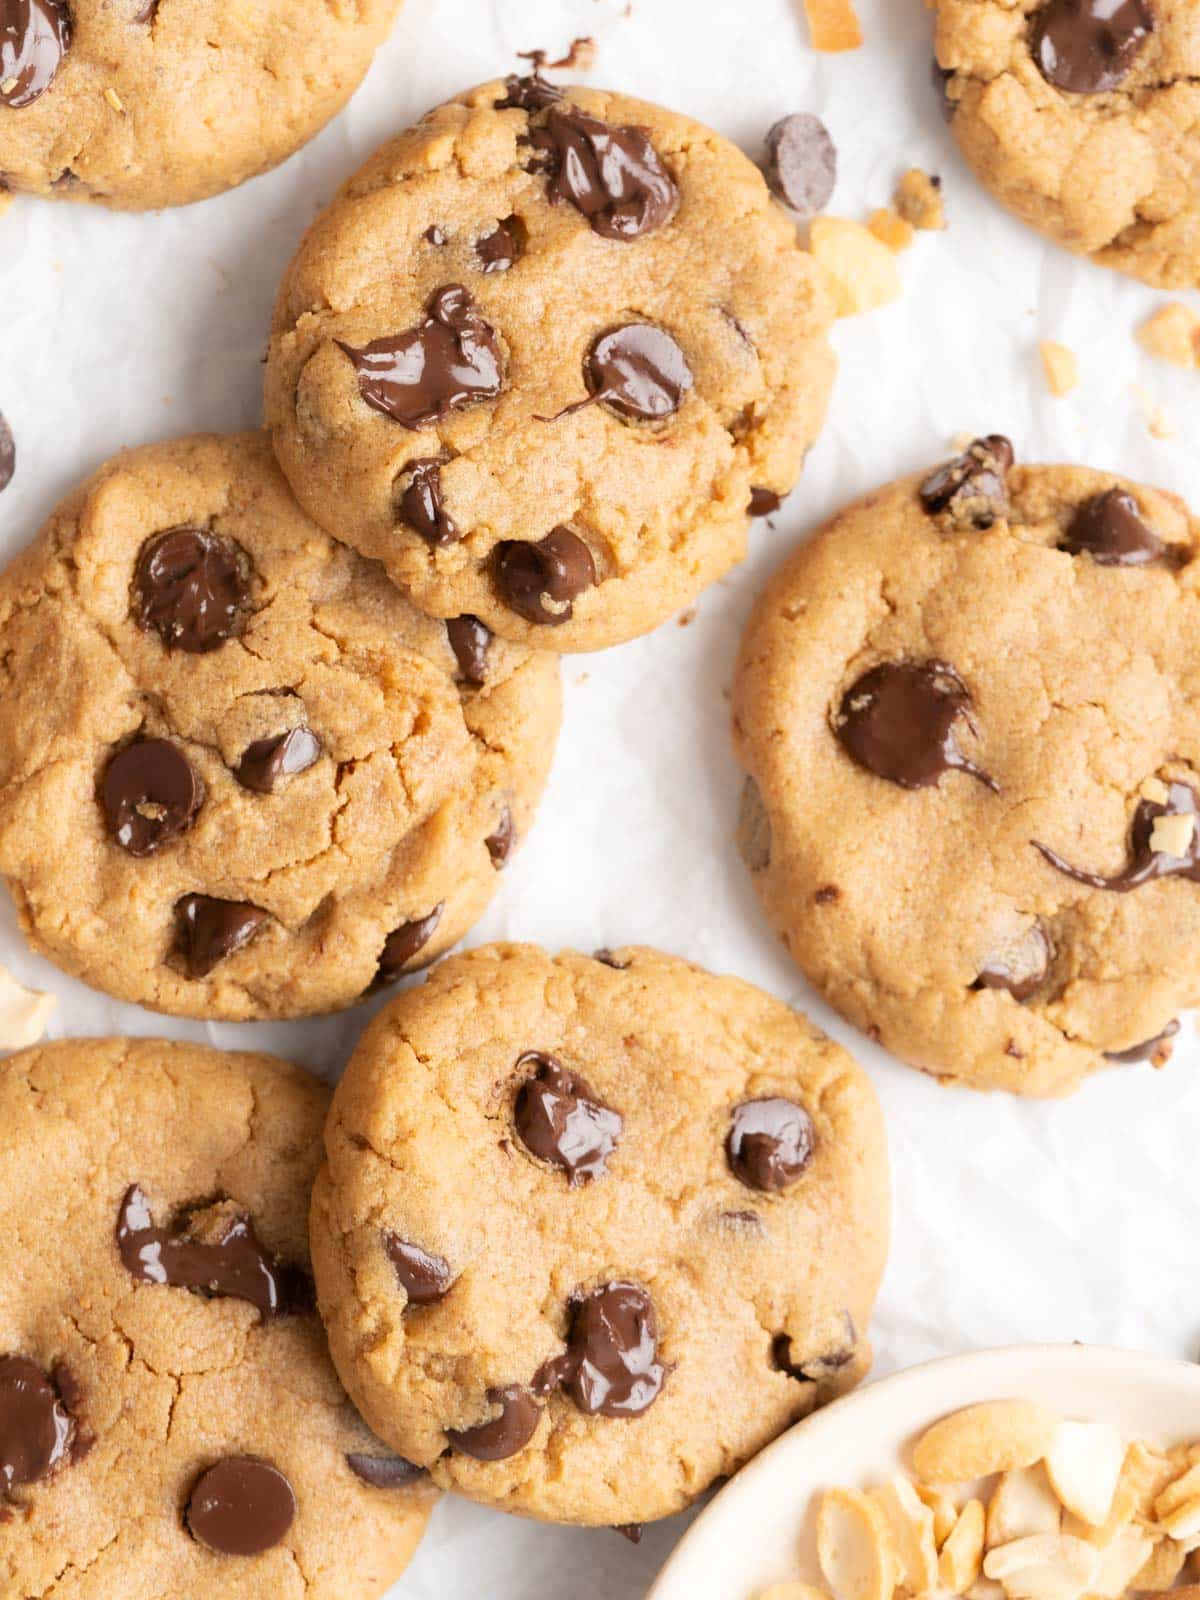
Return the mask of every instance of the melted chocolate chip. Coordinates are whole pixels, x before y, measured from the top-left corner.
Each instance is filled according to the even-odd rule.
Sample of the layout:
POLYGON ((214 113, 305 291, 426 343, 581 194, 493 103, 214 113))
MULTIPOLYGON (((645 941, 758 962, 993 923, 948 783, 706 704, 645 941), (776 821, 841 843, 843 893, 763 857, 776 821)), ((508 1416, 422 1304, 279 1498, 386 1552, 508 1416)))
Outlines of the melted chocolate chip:
POLYGON ((543 78, 536 72, 524 76, 510 75, 505 82, 505 97, 495 102, 495 109, 519 109, 532 113, 543 110, 563 100, 563 91, 543 78))
POLYGON ((782 502, 782 497, 774 491, 760 486, 752 486, 748 510, 751 517, 764 517, 772 515, 780 509, 782 502))
POLYGON ((1175 781, 1167 785, 1168 795, 1165 803, 1141 798, 1135 809, 1130 830, 1129 858, 1125 867, 1116 875, 1106 876, 1075 867, 1046 845, 1033 840, 1035 847, 1056 870, 1092 888, 1127 893, 1161 877, 1178 876, 1200 883, 1200 821, 1197 794, 1190 784, 1175 781), (1177 856, 1152 848, 1151 841, 1156 820, 1171 816, 1188 816, 1194 819, 1185 855, 1177 856))
POLYGON ((216 1237, 210 1241, 190 1237, 187 1230, 196 1213, 185 1216, 173 1230, 155 1225, 147 1196, 136 1183, 125 1192, 118 1214, 114 1237, 123 1263, 130 1274, 140 1282, 185 1288, 215 1297, 237 1298, 253 1304, 264 1319, 307 1310, 313 1301, 311 1284, 303 1270, 279 1263, 260 1243, 249 1215, 242 1213, 223 1219, 216 1237))
POLYGON ((7 488, 15 474, 16 460, 15 440, 10 426, 4 416, 0 413, 0 492, 7 488))
POLYGON ((501 870, 506 864, 516 842, 515 826, 510 807, 504 808, 495 831, 484 840, 495 869, 501 870))
POLYGON ((527 1445, 536 1431, 541 1415, 541 1410, 529 1390, 518 1385, 488 1390, 487 1398, 489 1406, 499 1408, 498 1415, 473 1427, 462 1430, 447 1430, 447 1436, 454 1448, 478 1460, 495 1461, 506 1459, 517 1453, 527 1445))
POLYGON ((200 894, 183 896, 176 904, 177 948, 183 957, 188 976, 194 979, 204 978, 222 961, 242 948, 258 933, 268 920, 268 912, 250 903, 228 901, 200 894))
POLYGON ((814 1145, 814 1132, 811 1118, 803 1107, 782 1097, 765 1097, 744 1102, 733 1109, 726 1141, 727 1158, 732 1172, 746 1186, 762 1192, 780 1192, 797 1182, 811 1159, 814 1145))
POLYGON ((814 1356, 808 1356, 798 1360, 793 1355, 793 1341, 787 1334, 779 1334, 774 1337, 771 1350, 773 1364, 781 1371, 799 1380, 818 1382, 831 1376, 845 1367, 854 1357, 857 1339, 853 1321, 847 1312, 844 1317, 845 1327, 845 1340, 814 1356))
POLYGON ((989 529, 997 519, 1007 516, 1009 507, 1006 477, 1014 461, 1014 449, 1007 437, 991 435, 976 440, 960 455, 935 470, 921 484, 919 494, 924 508, 931 514, 948 512, 952 518, 981 530, 989 529))
POLYGON ((346 1454, 346 1462, 351 1471, 362 1481, 374 1488, 389 1489, 410 1485, 424 1476, 424 1469, 400 1456, 394 1455, 379 1456, 355 1452, 346 1454))
POLYGON ((191 828, 205 797, 205 788, 199 775, 176 745, 164 739, 145 739, 124 747, 111 758, 102 777, 100 796, 109 832, 120 846, 135 857, 145 857, 160 850, 191 828))
POLYGON ((643 1414, 660 1394, 668 1369, 659 1359, 656 1317, 652 1301, 645 1289, 628 1281, 613 1281, 573 1298, 565 1353, 544 1364, 534 1379, 535 1392, 544 1393, 561 1386, 584 1414, 628 1418, 643 1414))
POLYGON ((1163 542, 1141 518, 1136 501, 1124 490, 1113 488, 1088 500, 1079 508, 1058 548, 1075 555, 1087 554, 1100 566, 1142 566, 1162 559, 1166 548, 1163 542))
POLYGON ((593 345, 586 362, 586 375, 593 399, 610 405, 621 414, 632 419, 659 420, 677 411, 693 384, 693 377, 678 343, 667 332, 651 323, 630 323, 602 335, 593 345))
POLYGON ((1127 76, 1156 24, 1149 0, 1047 0, 1031 21, 1030 51, 1042 75, 1056 87, 1072 94, 1105 93, 1119 86, 1127 76))
POLYGON ((446 626, 448 638, 456 659, 461 680, 478 688, 486 682, 488 653, 493 636, 491 630, 476 617, 469 614, 447 620, 446 626))
POLYGON ((50 87, 71 44, 72 22, 66 0, 0 0, 0 104, 12 109, 21 109, 33 103, 50 87))
POLYGON ((186 1523, 195 1538, 217 1554, 250 1557, 279 1545, 290 1529, 298 1509, 295 1494, 286 1476, 272 1463, 256 1456, 225 1457, 200 1475, 192 1489, 186 1511, 186 1523))
POLYGON ((44 1479, 69 1456, 75 1427, 57 1388, 35 1363, 24 1357, 11 1354, 0 1357, 0 1492, 44 1479))
POLYGON ((438 926, 445 906, 440 902, 425 917, 411 920, 401 925, 387 936, 380 958, 377 981, 384 983, 397 979, 409 963, 426 945, 438 926))
POLYGON ((423 239, 435 246, 443 246, 447 241, 447 236, 444 230, 439 225, 433 224, 424 230, 423 239))
POLYGON ((142 630, 157 632, 167 649, 178 649, 191 653, 207 653, 242 631, 248 606, 252 566, 246 551, 233 540, 196 527, 178 527, 154 536, 143 545, 137 561, 132 588, 132 611, 142 630))
POLYGON ((836 148, 823 122, 810 113, 796 113, 783 118, 771 127, 766 137, 769 186, 802 219, 810 218, 825 210, 834 190, 837 173, 836 148))
POLYGON ((254 741, 245 750, 233 774, 242 786, 264 795, 273 792, 280 779, 304 772, 316 763, 322 752, 321 742, 307 726, 297 726, 283 734, 254 741))
POLYGON ((972 987, 976 989, 998 989, 1006 991, 1021 1003, 1028 1001, 1044 984, 1051 962, 1051 946, 1047 935, 1038 923, 1032 923, 1017 937, 1007 944, 993 951, 982 966, 972 987))
POLYGON ((495 330, 484 318, 468 291, 458 284, 441 288, 431 297, 425 321, 418 326, 357 348, 337 341, 356 369, 360 393, 368 405, 409 429, 420 429, 473 402, 495 398, 503 387, 501 353, 495 330))
POLYGON ((496 576, 501 595, 510 607, 530 623, 558 626, 572 619, 574 599, 596 583, 596 568, 591 552, 586 543, 567 527, 558 526, 539 543, 506 540, 497 547, 496 576))
POLYGON ((550 107, 544 126, 531 130, 530 143, 548 160, 550 202, 569 201, 587 218, 593 230, 607 239, 632 241, 658 229, 670 220, 678 207, 678 188, 643 129, 610 125, 575 108, 550 107))
POLYGON ((618 959, 610 948, 603 947, 596 950, 593 954, 593 960, 614 970, 621 971, 627 970, 631 964, 629 960, 623 961, 618 959))
POLYGON ((614 1525, 613 1530, 635 1546, 640 1544, 644 1533, 644 1523, 628 1523, 626 1524, 614 1525))
POLYGON ((514 1117, 517 1136, 532 1156, 564 1171, 570 1187, 578 1187, 603 1175, 623 1129, 623 1117, 599 1098, 583 1077, 566 1069, 553 1057, 531 1052, 518 1060, 517 1069, 533 1069, 519 1090, 515 1102, 514 1117))
POLYGON ((402 493, 400 503, 402 516, 430 545, 445 545, 457 542, 461 537, 461 532, 444 507, 440 480, 441 462, 435 458, 423 458, 408 463, 409 481, 402 493))
POLYGON ((475 253, 484 274, 508 271, 524 252, 525 236, 525 226, 517 216, 511 216, 499 222, 491 232, 479 238, 475 245, 475 253))
POLYGON ((936 785, 945 771, 961 770, 996 791, 997 782, 962 754, 956 743, 956 725, 963 718, 971 728, 969 692, 956 670, 946 662, 932 660, 923 662, 892 662, 879 664, 861 676, 843 695, 834 726, 835 734, 851 758, 868 771, 911 790, 936 785))
POLYGON ((1169 1021, 1160 1034, 1124 1050, 1104 1052, 1105 1058, 1117 1064, 1133 1064, 1148 1061, 1157 1066, 1165 1065, 1172 1052, 1172 1041, 1180 1030, 1180 1022, 1176 1019, 1169 1021))
POLYGON ((399 1283, 404 1290, 410 1306, 422 1306, 438 1302, 444 1297, 454 1282, 454 1273, 445 1258, 430 1252, 392 1232, 386 1232, 384 1236, 384 1246, 399 1283))

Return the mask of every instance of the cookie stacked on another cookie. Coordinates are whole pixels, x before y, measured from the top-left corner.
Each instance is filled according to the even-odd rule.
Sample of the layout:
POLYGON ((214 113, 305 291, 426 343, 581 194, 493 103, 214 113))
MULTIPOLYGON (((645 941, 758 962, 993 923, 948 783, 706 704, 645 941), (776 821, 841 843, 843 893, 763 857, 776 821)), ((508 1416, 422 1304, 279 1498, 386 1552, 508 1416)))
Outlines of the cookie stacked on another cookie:
POLYGON ((1015 466, 1010 442, 992 435, 941 468, 880 489, 847 509, 790 559, 763 594, 744 638, 734 697, 736 747, 747 772, 740 844, 771 921, 798 964, 829 1001, 897 1055, 939 1076, 1034 1095, 1063 1095, 1105 1062, 1163 1058, 1178 1010, 1200 1000, 1200 687, 1194 659, 1200 628, 1200 524, 1175 497, 1082 467, 1015 466))
POLYGON ((405 1468, 364 1427, 338 1384, 315 1311, 308 1271, 307 1206, 329 1093, 307 1075, 276 1060, 159 1041, 79 1040, 29 1051, 0 1064, 0 1512, 0 1593, 91 1600, 212 1600, 374 1600, 401 1574, 420 1537, 436 1496, 427 1480, 405 1468))
POLYGON ((625 1524, 675 1513, 795 1420, 854 1384, 870 1364, 865 1329, 886 1256, 889 1198, 882 1118, 869 1082, 846 1054, 783 1004, 751 986, 644 948, 553 957, 532 946, 493 945, 450 959, 383 1011, 364 1037, 338 1089, 326 1132, 327 1162, 314 1191, 312 1242, 320 1305, 340 1375, 374 1430, 443 1486, 523 1515, 586 1524, 625 1524))
POLYGON ((478 622, 435 622, 412 609, 379 569, 324 535, 295 504, 262 434, 231 438, 201 437, 132 451, 112 462, 58 508, 39 538, 0 579, 0 862, 31 942, 66 969, 114 995, 178 1014, 239 1019, 333 1011, 450 947, 481 914, 530 819, 551 759, 561 708, 556 659, 495 639, 478 622))
POLYGON ((1200 287, 1200 39, 1193 5, 1160 0, 1026 0, 999 6, 991 0, 937 0, 936 54, 954 135, 983 182, 1017 215, 1068 248, 1164 288, 1200 287))
POLYGON ((650 630, 743 558, 751 512, 791 489, 824 415, 834 365, 825 336, 833 311, 815 266, 756 169, 732 144, 686 117, 616 94, 554 87, 537 76, 486 85, 440 107, 381 149, 348 183, 302 244, 279 294, 267 372, 266 413, 282 467, 310 515, 385 569, 419 607, 437 617, 475 616, 504 637, 561 651, 599 649, 650 630))

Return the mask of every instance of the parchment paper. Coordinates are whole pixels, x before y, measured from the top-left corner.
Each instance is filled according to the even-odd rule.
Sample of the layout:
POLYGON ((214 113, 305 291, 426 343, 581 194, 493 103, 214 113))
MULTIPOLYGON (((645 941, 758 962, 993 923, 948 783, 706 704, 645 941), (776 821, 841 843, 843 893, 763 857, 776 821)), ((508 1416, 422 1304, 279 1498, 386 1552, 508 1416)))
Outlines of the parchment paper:
MULTIPOLYGON (((258 422, 263 346, 276 282, 305 224, 375 144, 460 87, 512 70, 517 49, 563 50, 575 34, 595 36, 599 50, 588 81, 656 99, 707 120, 757 157, 768 124, 791 109, 820 113, 838 142, 841 176, 831 209, 858 218, 888 199, 897 171, 914 164, 944 175, 950 231, 922 236, 903 260, 906 295, 890 309, 837 326, 841 371, 829 420, 798 489, 771 525, 757 523, 750 562, 703 598, 693 621, 600 656, 567 658, 565 730, 539 823, 473 940, 528 937, 558 948, 646 941, 752 980, 812 1013, 869 1068, 889 1117, 896 1201, 894 1250, 874 1326, 878 1375, 942 1353, 1026 1339, 1098 1340, 1188 1356, 1200 1353, 1197 1049, 1187 1029, 1167 1070, 1115 1069, 1063 1104, 1033 1104, 945 1089, 887 1058, 814 999, 767 932, 731 841, 739 783, 729 750, 727 691, 737 639, 756 590, 786 550, 849 497, 940 457, 959 430, 1007 432, 1025 459, 1080 460, 1154 482, 1200 504, 1195 377, 1152 362, 1133 344, 1132 331, 1162 297, 1047 246, 991 203, 957 158, 929 81, 930 19, 919 0, 859 0, 867 44, 852 56, 814 55, 798 0, 631 0, 539 0, 410 0, 394 35, 347 114, 282 169, 214 202, 145 218, 18 200, 0 220, 0 404, 18 436, 18 477, 0 500, 0 556, 19 549, 65 490, 122 446, 201 428, 232 430, 258 422), (1065 401, 1046 395, 1035 351, 1039 337, 1057 338, 1079 352, 1084 383, 1065 401), (1180 434, 1170 443, 1150 438, 1133 385, 1172 410, 1180 434)), ((566 1594, 620 1600, 639 1597, 681 1530, 680 1520, 655 1527, 636 1550, 614 1533, 549 1529, 446 1500, 398 1593, 408 1600, 559 1600, 566 1594)), ((0 958, 24 981, 60 995, 52 1034, 161 1033, 288 1054, 333 1080, 366 1014, 278 1026, 188 1025, 105 1000, 26 951, 6 896, 0 906, 0 958)))

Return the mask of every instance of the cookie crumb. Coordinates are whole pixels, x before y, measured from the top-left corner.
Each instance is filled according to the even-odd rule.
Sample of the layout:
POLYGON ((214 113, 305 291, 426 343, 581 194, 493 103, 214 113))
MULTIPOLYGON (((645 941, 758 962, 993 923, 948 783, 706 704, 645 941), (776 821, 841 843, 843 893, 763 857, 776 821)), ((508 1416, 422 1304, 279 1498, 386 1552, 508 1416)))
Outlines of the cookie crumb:
POLYGON ((0 1049, 15 1050, 26 1048, 36 1043, 43 1037, 48 1020, 57 1003, 55 995, 27 989, 17 981, 7 969, 0 967, 0 1049))
POLYGON ((1193 369, 1200 364, 1200 317, 1182 302, 1172 302, 1160 308, 1138 330, 1136 336, 1138 342, 1150 355, 1185 369, 1193 369))
POLYGON ((1177 430, 1173 417, 1166 407, 1156 402, 1150 394, 1140 384, 1134 384, 1133 391, 1151 437, 1161 440, 1170 440, 1176 436, 1177 430))
POLYGON ((941 190, 941 180, 916 167, 905 171, 896 186, 893 203, 900 217, 920 231, 943 231, 947 226, 941 190))
POLYGON ((867 224, 869 231, 894 253, 898 253, 910 247, 914 237, 914 229, 912 224, 890 208, 881 208, 874 211, 869 218, 867 224))
POLYGON ((1079 383, 1078 359, 1074 351, 1062 344, 1052 340, 1042 340, 1038 347, 1047 386, 1052 396, 1060 399, 1075 389, 1079 383))
POLYGON ((810 232, 810 251, 825 274, 839 317, 855 315, 878 308, 899 298, 903 286, 893 253, 866 226, 846 218, 819 216, 813 220, 810 232))
POLYGON ((809 24, 812 44, 817 51, 834 53, 858 49, 863 41, 862 32, 851 0, 804 0, 805 10, 809 24))

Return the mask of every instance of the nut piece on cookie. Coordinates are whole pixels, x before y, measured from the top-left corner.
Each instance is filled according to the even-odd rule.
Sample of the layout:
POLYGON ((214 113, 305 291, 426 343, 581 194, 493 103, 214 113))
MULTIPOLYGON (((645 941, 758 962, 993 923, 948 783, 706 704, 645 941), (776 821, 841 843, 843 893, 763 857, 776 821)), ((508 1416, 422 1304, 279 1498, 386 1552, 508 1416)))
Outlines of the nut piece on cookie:
POLYGON ((315 1269, 335 1363, 373 1429, 398 1455, 428 1469, 435 1482, 479 1501, 547 1520, 598 1526, 650 1521, 679 1510, 798 1418, 855 1385, 870 1363, 865 1331, 886 1252, 887 1179, 882 1127, 871 1087, 849 1058, 795 1013, 755 988, 643 947, 552 957, 533 946, 493 945, 441 962, 423 984, 397 997, 365 1034, 338 1089, 311 1218, 315 1269), (697 1423, 719 1413, 720 1430, 697 1423))

